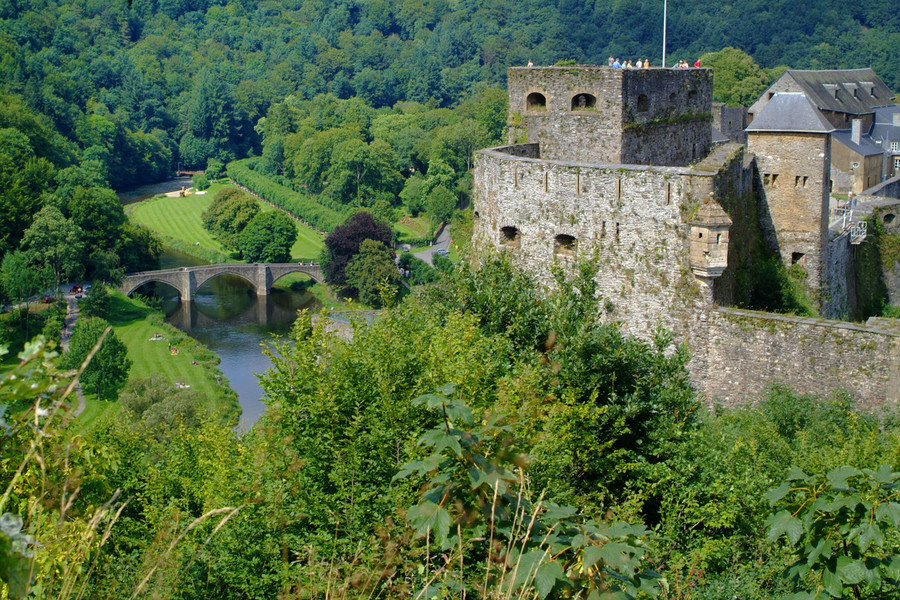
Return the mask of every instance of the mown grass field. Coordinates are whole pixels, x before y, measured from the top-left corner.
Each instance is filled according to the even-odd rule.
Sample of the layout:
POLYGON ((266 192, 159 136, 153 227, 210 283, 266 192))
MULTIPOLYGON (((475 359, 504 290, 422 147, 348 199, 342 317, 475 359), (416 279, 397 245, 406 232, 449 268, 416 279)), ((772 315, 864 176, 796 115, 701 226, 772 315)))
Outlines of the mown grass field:
MULTIPOLYGON (((177 197, 158 196, 135 205, 128 211, 132 220, 162 235, 181 240, 189 246, 198 244, 203 249, 217 253, 229 253, 202 226, 202 214, 207 209, 215 194, 225 184, 214 184, 208 189, 206 194, 177 197)), ((324 245, 324 236, 308 226, 296 222, 298 237, 291 250, 292 260, 316 261, 324 245)), ((276 209, 263 202, 257 201, 263 212, 271 211, 276 209)))
MULTIPOLYGON (((208 400, 208 408, 215 414, 232 414, 237 406, 237 400, 217 366, 218 358, 209 350, 177 329, 165 323, 160 316, 138 300, 128 298, 117 292, 112 292, 108 319, 119 339, 126 345, 132 364, 128 379, 145 378, 154 373, 159 373, 173 384, 180 382, 204 393, 208 400), (177 355, 172 353, 170 346, 178 349, 177 355), (162 339, 151 340, 158 332, 162 339)), ((84 427, 101 415, 117 409, 117 403, 103 402, 87 396, 87 408, 80 418, 84 427)))
POLYGON ((137 204, 129 211, 131 220, 161 234, 182 240, 192 245, 198 243, 202 247, 215 252, 225 253, 225 249, 203 228, 201 216, 212 200, 214 192, 208 192, 207 194, 182 197, 172 197, 160 196, 137 204))

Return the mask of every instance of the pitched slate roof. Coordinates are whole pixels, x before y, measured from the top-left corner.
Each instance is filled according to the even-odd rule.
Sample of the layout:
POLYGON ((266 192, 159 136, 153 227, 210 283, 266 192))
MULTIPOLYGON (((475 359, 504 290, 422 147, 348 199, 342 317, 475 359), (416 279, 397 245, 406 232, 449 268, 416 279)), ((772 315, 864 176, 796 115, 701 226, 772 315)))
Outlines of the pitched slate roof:
POLYGON ((791 77, 819 109, 858 115, 873 112, 874 108, 893 104, 893 93, 870 67, 863 69, 835 70, 787 70, 784 75, 791 77))
MULTIPOLYGON (((887 107, 883 107, 875 110, 875 121, 871 131, 871 137, 876 140, 881 140, 884 142, 900 142, 900 126, 893 125, 893 115, 900 112, 900 106, 892 105, 887 107)), ((882 146, 886 150, 890 148, 882 146)))
POLYGON ((815 107, 805 94, 797 92, 782 92, 774 95, 767 103, 746 129, 746 131, 784 131, 826 133, 830 132, 834 129, 815 107))
POLYGON ((857 154, 864 156, 870 156, 878 154, 882 154, 882 146, 878 144, 868 135, 862 135, 860 139, 860 144, 857 144, 852 141, 852 135, 851 130, 841 130, 832 132, 833 139, 845 146, 857 154))

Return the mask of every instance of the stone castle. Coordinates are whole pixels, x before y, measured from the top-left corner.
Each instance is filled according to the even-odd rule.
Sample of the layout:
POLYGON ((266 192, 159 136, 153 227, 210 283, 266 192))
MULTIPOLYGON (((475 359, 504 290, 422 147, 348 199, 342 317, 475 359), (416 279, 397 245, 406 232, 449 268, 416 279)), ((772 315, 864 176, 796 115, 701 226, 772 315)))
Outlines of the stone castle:
MULTIPOLYGON (((737 309, 746 300, 755 265, 771 254, 805 272, 808 288, 822 314, 845 319, 856 306, 855 242, 848 227, 833 230, 830 221, 831 139, 816 110, 802 126, 784 130, 774 117, 779 103, 797 100, 778 93, 743 133, 747 146, 713 136, 712 71, 705 69, 615 69, 594 66, 514 67, 508 71, 509 111, 509 145, 476 152, 474 192, 474 246, 508 251, 543 283, 551 285, 551 265, 596 258, 604 319, 619 323, 625 332, 649 339, 658 327, 665 327, 693 349, 689 369, 695 385, 710 403, 732 404, 750 400, 770 382, 780 378, 803 391, 828 392, 836 388, 851 389, 865 406, 900 401, 900 327, 891 319, 870 319, 864 326, 836 320, 802 318, 737 309)), ((900 201, 880 199, 873 201, 886 224, 900 211, 900 201)))

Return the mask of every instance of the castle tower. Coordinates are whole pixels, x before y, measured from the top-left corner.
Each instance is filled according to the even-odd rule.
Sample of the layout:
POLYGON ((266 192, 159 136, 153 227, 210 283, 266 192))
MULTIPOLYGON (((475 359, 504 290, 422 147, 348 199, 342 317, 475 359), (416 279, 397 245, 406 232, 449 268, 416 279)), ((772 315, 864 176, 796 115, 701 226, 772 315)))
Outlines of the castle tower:
POLYGON ((508 69, 509 115, 509 143, 539 143, 542 159, 595 163, 684 166, 706 156, 710 143, 712 72, 708 69, 615 69, 594 66, 558 67, 517 67, 508 69))
POLYGON ((825 286, 825 250, 828 240, 829 182, 831 154, 831 126, 803 93, 776 93, 768 101, 747 129, 749 150, 755 155, 762 182, 764 200, 761 212, 761 225, 768 244, 779 253, 785 266, 799 265, 806 273, 808 286, 816 297, 825 286))
POLYGON ((613 69, 606 67, 517 67, 508 70, 510 145, 476 151, 473 197, 474 211, 473 244, 480 249, 491 248, 511 253, 517 262, 546 285, 553 285, 552 266, 566 267, 578 259, 594 259, 605 320, 621 323, 627 333, 651 338, 659 325, 684 334, 698 327, 698 316, 713 304, 712 283, 728 268, 730 220, 714 195, 726 189, 741 195, 743 183, 743 151, 739 145, 722 145, 710 153, 712 73, 703 69, 613 69))

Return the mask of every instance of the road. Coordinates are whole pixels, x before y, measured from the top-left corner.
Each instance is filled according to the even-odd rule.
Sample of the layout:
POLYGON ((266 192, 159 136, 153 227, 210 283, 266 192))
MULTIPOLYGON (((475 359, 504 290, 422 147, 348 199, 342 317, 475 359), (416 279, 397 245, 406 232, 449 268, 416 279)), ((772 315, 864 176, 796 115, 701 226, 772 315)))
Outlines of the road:
MULTIPOLYGON (((78 317, 79 311, 78 302, 74 295, 70 293, 71 286, 68 286, 68 290, 61 289, 64 298, 67 304, 67 311, 61 336, 61 347, 63 351, 67 351, 69 346, 69 340, 74 329, 78 317)), ((79 382, 75 387, 75 391, 78 399, 78 404, 73 414, 76 418, 86 409, 86 401, 79 382)))
POLYGON ((443 228, 434 245, 433 245, 425 250, 412 254, 417 258, 421 259, 431 266, 433 266, 432 257, 433 254, 436 250, 441 249, 449 250, 449 247, 451 239, 449 231, 449 224, 443 228))

